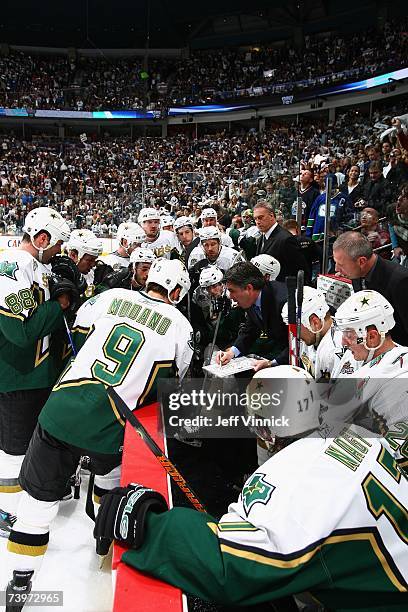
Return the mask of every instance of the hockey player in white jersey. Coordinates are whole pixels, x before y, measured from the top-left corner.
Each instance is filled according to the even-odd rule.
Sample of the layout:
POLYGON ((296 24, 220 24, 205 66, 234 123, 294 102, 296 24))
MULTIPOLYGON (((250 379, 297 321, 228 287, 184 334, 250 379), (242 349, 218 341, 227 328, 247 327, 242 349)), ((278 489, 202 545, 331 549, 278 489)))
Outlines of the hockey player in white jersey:
MULTIPOLYGON (((217 212, 212 208, 205 208, 202 212, 200 216, 202 228, 211 227, 218 227, 217 222, 217 212)), ((224 247, 225 246, 232 248, 235 246, 232 239, 229 235, 225 233, 220 231, 221 243, 224 247)))
POLYGON ((112 267, 114 271, 118 271, 123 268, 127 268, 129 264, 129 259, 130 255, 134 249, 142 245, 142 244, 146 239, 145 231, 136 223, 132 222, 124 222, 119 225, 117 232, 117 239, 119 243, 118 248, 113 252, 103 258, 103 262, 112 267))
MULTIPOLYGON (((39 207, 28 213, 25 221, 23 238, 19 247, 2 251, 0 257, 0 493, 5 494, 1 504, 5 510, 14 512, 16 500, 14 494, 21 490, 17 479, 23 459, 36 424, 38 415, 63 367, 63 340, 57 336, 64 335, 64 311, 70 307, 70 296, 54 283, 55 292, 50 290, 51 267, 49 263, 56 254, 60 253, 62 244, 69 239, 70 231, 69 226, 58 212, 49 207, 39 207)), ((0 512, 0 534, 4 535, 10 526, 6 513, 0 512)))
POLYGON ((160 230, 160 212, 154 208, 142 208, 138 217, 138 222, 143 229, 146 235, 145 239, 142 245, 144 248, 148 248, 154 251, 156 257, 163 257, 170 258, 170 254, 173 249, 177 249, 178 243, 177 237, 173 231, 165 230, 166 229, 160 230))
POLYGON ((258 435, 279 450, 248 478, 238 499, 218 521, 210 515, 185 508, 168 509, 163 499, 151 513, 152 492, 141 485, 132 484, 106 495, 102 501, 94 532, 96 537, 115 538, 126 543, 130 547, 121 560, 140 571, 149 573, 207 601, 227 606, 249 606, 307 592, 326 609, 341 611, 403 612, 407 609, 408 579, 408 482, 394 458, 391 444, 407 448, 408 421, 400 424, 400 433, 384 440, 357 426, 346 427, 333 437, 326 437, 318 404, 311 395, 313 382, 305 371, 292 366, 279 366, 256 373, 247 389, 249 422, 258 435), (280 397, 280 402, 263 403, 261 396, 280 397), (129 527, 126 536, 119 527, 124 519, 129 527))
MULTIPOLYGON (((333 371, 342 357, 344 351, 341 341, 341 333, 335 329, 328 305, 322 292, 309 286, 305 286, 301 311, 300 358, 305 369, 317 380, 330 380, 333 371)), ((288 304, 286 303, 282 310, 283 323, 288 324, 288 304)), ((350 353, 349 358, 350 364, 355 363, 350 353)))
POLYGON ((146 283, 150 269, 156 258, 155 253, 150 249, 142 248, 138 247, 133 251, 130 257, 130 263, 132 266, 132 270, 133 274, 131 280, 131 289, 140 291, 145 289, 146 283))
POLYGON ((395 324, 393 306, 379 293, 372 290, 364 290, 351 295, 336 311, 335 320, 336 326, 342 334, 342 341, 354 358, 362 364, 357 370, 350 371, 347 351, 333 372, 333 378, 339 379, 330 393, 330 404, 340 420, 347 421, 361 422, 367 427, 382 431, 408 415, 408 347, 396 344, 392 339, 392 330, 395 324))
POLYGON ((22 592, 29 589, 33 572, 39 568, 48 543, 50 525, 58 511, 59 501, 68 479, 75 470, 81 455, 88 455, 94 463, 93 472, 102 476, 95 479, 95 492, 99 495, 119 484, 121 456, 125 424, 114 403, 107 394, 106 387, 112 386, 132 410, 151 402, 155 396, 155 383, 159 377, 176 372, 181 379, 189 367, 192 354, 192 327, 175 306, 186 294, 190 287, 189 275, 180 261, 159 260, 150 268, 146 293, 134 292, 124 289, 113 289, 88 300, 78 312, 73 331, 74 341, 78 351, 77 355, 61 376, 42 411, 18 480, 23 491, 17 512, 17 520, 10 534, 8 544, 9 562, 15 573, 9 587, 10 592, 22 592))
POLYGON ((244 260, 241 254, 228 246, 223 246, 221 240, 221 232, 215 227, 210 226, 199 230, 200 244, 193 249, 190 255, 188 264, 190 273, 194 275, 199 274, 201 269, 209 265, 215 265, 224 272, 234 264, 244 260))
POLYGON ((71 235, 67 244, 67 248, 68 256, 73 260, 86 283, 87 287, 85 292, 87 297, 91 297, 94 292, 94 269, 96 265, 98 257, 103 253, 103 244, 101 239, 96 236, 92 231, 85 229, 78 229, 72 231, 71 235))

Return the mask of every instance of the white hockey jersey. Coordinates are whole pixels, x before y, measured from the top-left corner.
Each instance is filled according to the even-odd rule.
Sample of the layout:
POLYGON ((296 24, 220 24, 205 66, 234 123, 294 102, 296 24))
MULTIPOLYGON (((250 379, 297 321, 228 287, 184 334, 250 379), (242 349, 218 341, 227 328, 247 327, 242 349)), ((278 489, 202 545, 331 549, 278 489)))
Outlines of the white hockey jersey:
POLYGON ((173 306, 153 298, 142 292, 136 292, 125 289, 111 289, 86 302, 78 311, 73 330, 92 331, 87 338, 85 349, 80 351, 72 364, 59 383, 62 386, 67 380, 90 379, 94 378, 114 387, 128 405, 136 406, 145 389, 152 383, 152 378, 156 377, 160 368, 169 368, 174 362, 180 377, 183 377, 191 361, 192 352, 190 340, 192 335, 192 327, 182 313, 173 306))
POLYGON ((62 311, 57 301, 49 302, 50 295, 48 283, 51 275, 51 266, 43 264, 24 249, 14 248, 0 252, 0 366, 1 374, 0 391, 12 391, 20 389, 45 388, 53 385, 62 365, 62 344, 58 364, 56 350, 51 360, 50 353, 51 332, 63 326, 62 311))
POLYGON ((315 345, 308 346, 301 340, 301 360, 305 369, 317 380, 324 379, 328 380, 332 377, 332 372, 340 361, 343 353, 343 348, 341 344, 341 332, 335 332, 333 325, 327 332, 316 347, 315 345))
POLYGON ((116 271, 118 271, 129 266, 130 260, 129 256, 120 256, 117 252, 113 252, 105 256, 100 257, 101 260, 108 265, 109 265, 116 271))
MULTIPOLYGON (((228 547, 232 554, 250 555, 254 562, 269 564, 288 571, 288 580, 291 568, 302 567, 307 571, 307 564, 320 555, 325 561, 328 576, 327 593, 338 599, 326 604, 335 609, 342 608, 342 597, 348 598, 345 577, 356 559, 363 560, 360 571, 355 568, 359 590, 371 592, 375 602, 376 580, 389 582, 389 590, 406 591, 408 578, 407 529, 408 483, 394 461, 388 443, 375 438, 364 429, 354 426, 340 433, 338 438, 322 439, 316 435, 294 442, 276 454, 247 479, 237 503, 231 504, 217 527, 224 548, 228 547), (344 555, 347 550, 348 564, 344 555), (247 530, 242 521, 247 521, 247 530)), ((322 584, 315 589, 326 591, 326 587, 322 584)))
POLYGON ((156 240, 152 242, 143 242, 141 246, 144 248, 148 248, 154 251, 156 257, 164 257, 168 259, 170 258, 170 254, 173 249, 178 249, 179 242, 175 233, 171 231, 167 230, 161 230, 156 240))
POLYGON ((324 439, 317 434, 294 442, 273 456, 247 479, 238 501, 230 506, 219 522, 206 514, 183 508, 174 508, 166 513, 151 515, 142 548, 124 553, 124 562, 144 572, 150 573, 188 592, 211 601, 230 606, 250 606, 307 591, 327 609, 339 611, 404 612, 407 608, 408 578, 407 531, 408 482, 389 451, 391 442, 407 446, 408 423, 400 423, 400 439, 381 440, 371 437, 365 430, 355 427, 346 429, 336 438, 324 439))
POLYGON ((380 430, 390 426, 397 421, 408 417, 408 347, 398 345, 363 365, 358 365, 362 362, 355 362, 358 367, 352 367, 350 359, 351 353, 347 351, 335 370, 334 378, 339 378, 330 393, 330 405, 341 420, 348 421, 352 418, 362 423, 367 423, 367 427, 371 429, 369 422, 374 416, 377 420, 380 430))
MULTIPOLYGON (((245 261, 240 253, 230 247, 222 246, 219 255, 215 262, 209 262, 209 265, 215 265, 224 272, 230 268, 233 264, 245 261)), ((188 262, 188 267, 190 271, 193 268, 195 264, 207 258, 203 248, 200 244, 192 250, 188 262)))

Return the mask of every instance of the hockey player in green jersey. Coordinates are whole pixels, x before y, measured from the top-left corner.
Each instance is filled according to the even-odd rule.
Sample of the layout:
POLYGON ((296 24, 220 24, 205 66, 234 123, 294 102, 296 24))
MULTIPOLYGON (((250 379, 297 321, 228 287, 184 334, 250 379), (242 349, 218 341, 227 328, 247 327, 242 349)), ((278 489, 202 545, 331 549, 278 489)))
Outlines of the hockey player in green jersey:
MULTIPOLYGON (((56 343, 55 332, 64 329, 63 311, 71 305, 67 293, 55 292, 50 297, 49 280, 52 272, 49 263, 52 257, 61 251, 61 244, 69 238, 70 232, 68 225, 59 213, 53 209, 40 207, 29 212, 25 221, 23 238, 18 248, 6 250, 0 254, 0 490, 0 494, 17 492, 21 490, 17 480, 21 465, 40 412, 63 366, 63 344, 56 343)), ((1 506, 13 513, 16 500, 14 495, 2 496, 1 506)), ((6 513, 0 513, 0 533, 6 534, 10 527, 6 513)))
POLYGON ((176 371, 181 379, 189 367, 192 354, 192 327, 175 306, 186 294, 190 287, 189 276, 182 263, 176 260, 157 260, 150 268, 145 293, 123 289, 111 289, 89 300, 79 309, 73 329, 74 340, 78 353, 60 377, 42 411, 20 474, 19 482, 23 490, 17 511, 17 519, 10 534, 8 543, 9 565, 16 570, 9 589, 29 588, 33 571, 39 568, 48 543, 50 524, 57 513, 60 500, 69 479, 74 472, 82 455, 90 456, 95 477, 95 493, 99 496, 119 484, 121 456, 124 433, 124 423, 114 403, 107 394, 106 387, 113 386, 122 399, 133 409, 151 403, 156 379, 176 371))
POLYGON ((233 503, 219 521, 207 514, 184 508, 167 509, 164 499, 157 493, 140 485, 118 488, 103 498, 94 531, 96 538, 114 538, 131 547, 122 557, 123 562, 141 571, 149 573, 203 599, 225 605, 252 605, 306 592, 331 611, 406 612, 408 597, 408 483, 394 457, 397 447, 407 455, 408 421, 399 422, 384 440, 355 425, 342 429, 328 438, 322 426, 319 402, 314 402, 311 393, 312 378, 303 370, 292 366, 279 366, 257 372, 247 389, 249 400, 249 416, 262 421, 262 425, 255 425, 256 433, 269 443, 279 442, 280 450, 247 479, 237 502, 233 503), (260 390, 271 395, 280 389, 281 399, 279 406, 266 405, 259 400, 260 390))

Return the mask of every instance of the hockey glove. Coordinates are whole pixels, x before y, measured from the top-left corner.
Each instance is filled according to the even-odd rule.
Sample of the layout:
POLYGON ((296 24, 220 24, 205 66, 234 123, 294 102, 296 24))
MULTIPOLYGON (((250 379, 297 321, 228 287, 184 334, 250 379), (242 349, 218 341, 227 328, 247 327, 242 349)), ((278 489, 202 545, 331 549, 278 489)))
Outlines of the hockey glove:
POLYGON ((85 278, 83 277, 74 261, 69 256, 61 256, 55 255, 50 262, 53 274, 59 277, 70 280, 77 287, 79 294, 83 294, 87 287, 85 278))
POLYGON ((103 287, 108 289, 117 288, 122 288, 131 289, 131 282, 133 275, 132 269, 126 268, 120 269, 122 270, 112 272, 106 275, 102 283, 103 287))
POLYGON ((94 278, 93 282, 96 287, 105 281, 104 280, 108 274, 113 274, 113 268, 109 265, 100 260, 97 260, 94 270, 94 278))
POLYGON ((78 289, 72 281, 66 278, 61 277, 53 274, 49 279, 50 300, 56 300, 60 296, 66 293, 69 297, 70 302, 69 311, 73 313, 80 307, 81 303, 80 295, 78 289))
POLYGON ((145 525, 145 519, 148 511, 159 513, 168 510, 167 502, 161 494, 151 489, 138 484, 130 484, 126 487, 119 487, 104 495, 101 499, 101 505, 95 522, 94 535, 97 541, 97 551, 98 549, 98 541, 116 539, 125 543, 131 548, 137 549, 142 545, 145 525))

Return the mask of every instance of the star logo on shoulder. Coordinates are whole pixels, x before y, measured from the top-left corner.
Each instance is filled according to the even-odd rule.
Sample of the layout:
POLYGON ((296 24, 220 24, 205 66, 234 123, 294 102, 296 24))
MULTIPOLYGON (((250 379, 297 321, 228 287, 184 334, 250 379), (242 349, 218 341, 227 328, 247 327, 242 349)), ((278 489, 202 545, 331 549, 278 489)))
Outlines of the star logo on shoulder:
POLYGON ((264 473, 254 473, 246 482, 242 491, 242 500, 245 512, 247 516, 254 505, 258 503, 265 505, 269 502, 272 494, 276 487, 266 481, 264 473))
POLYGON ((19 268, 17 263, 15 262, 11 262, 5 261, 0 263, 0 276, 4 276, 9 278, 13 280, 17 280, 16 275, 16 273, 19 268))

